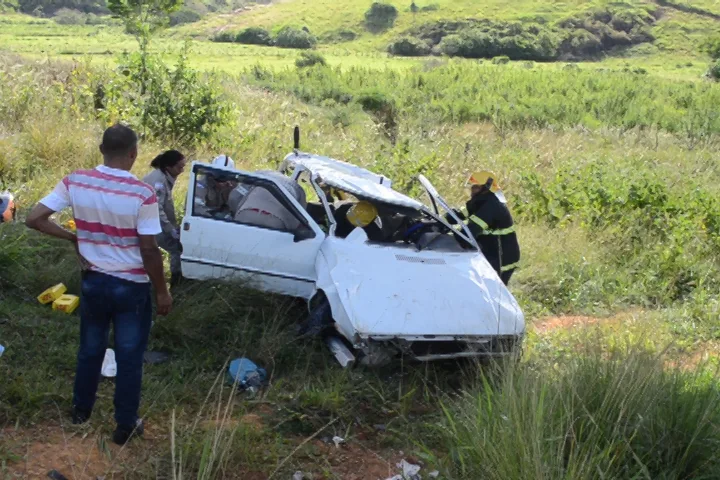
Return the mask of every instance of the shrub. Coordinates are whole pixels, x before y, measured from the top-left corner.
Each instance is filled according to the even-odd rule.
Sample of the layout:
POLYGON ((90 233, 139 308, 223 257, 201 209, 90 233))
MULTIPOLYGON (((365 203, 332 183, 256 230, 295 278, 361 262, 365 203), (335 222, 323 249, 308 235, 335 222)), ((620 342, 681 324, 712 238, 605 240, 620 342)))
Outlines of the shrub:
POLYGON ((720 59, 720 34, 719 36, 709 37, 701 46, 701 50, 705 53, 709 54, 713 59, 720 59))
POLYGON ((711 65, 708 72, 708 76, 712 79, 716 81, 720 81, 720 60, 717 60, 716 62, 711 65))
POLYGON ((435 11, 439 10, 439 5, 437 4, 430 4, 420 8, 421 13, 422 12, 426 12, 435 11))
POLYGON ((378 2, 374 2, 365 14, 365 23, 368 30, 375 32, 383 31, 392 27, 393 26, 398 15, 397 9, 392 5, 378 2))
POLYGON ((98 114, 108 122, 127 121, 137 127, 148 137, 170 140, 181 145, 193 145, 209 140, 221 126, 228 121, 229 107, 222 97, 218 88, 197 72, 187 66, 187 50, 180 57, 174 69, 167 66, 159 57, 148 56, 144 62, 140 54, 126 55, 118 68, 119 76, 99 86, 103 93, 98 114))
POLYGON ((508 56, 502 55, 504 56, 499 56, 492 58, 492 63, 496 65, 502 65, 507 64, 510 62, 510 58, 508 56))
POLYGON ((316 52, 302 52, 295 62, 296 67, 299 68, 309 67, 317 65, 326 65, 326 61, 324 57, 320 54, 316 52))
POLYGON ((237 35, 229 31, 223 31, 216 34, 212 37, 212 41, 215 42, 227 43, 231 43, 235 41, 237 35))
POLYGON ((346 42, 355 40, 358 36, 357 32, 350 29, 341 29, 336 31, 328 33, 324 37, 324 41, 331 43, 335 43, 346 42))
POLYGON ((308 49, 312 48, 316 45, 317 41, 316 37, 306 30, 299 29, 294 27, 286 26, 279 31, 274 42, 276 46, 283 48, 308 49))
POLYGON ((53 18, 56 23, 63 25, 84 25, 86 22, 86 17, 83 13, 76 10, 65 8, 61 8, 63 9, 58 10, 53 18))
POLYGON ((256 45, 263 45, 270 46, 273 42, 270 33, 266 29, 259 27, 249 27, 238 33, 234 40, 238 43, 256 45))
POLYGON ((171 13, 169 20, 171 26, 192 23, 199 21, 203 17, 199 13, 193 10, 186 8, 184 8, 176 12, 171 13))
POLYGON ((459 56, 467 58, 492 58, 498 56, 507 56, 513 60, 550 60, 557 56, 558 39, 549 31, 544 29, 538 30, 538 34, 532 34, 528 27, 520 25, 498 25, 494 24, 488 26, 462 29, 459 34, 453 34, 445 36, 438 47, 439 52, 449 56, 459 56))
POLYGON ((424 56, 429 54, 431 50, 429 45, 425 42, 419 39, 411 37, 402 37, 391 43, 388 47, 388 52, 391 54, 401 56, 424 56))

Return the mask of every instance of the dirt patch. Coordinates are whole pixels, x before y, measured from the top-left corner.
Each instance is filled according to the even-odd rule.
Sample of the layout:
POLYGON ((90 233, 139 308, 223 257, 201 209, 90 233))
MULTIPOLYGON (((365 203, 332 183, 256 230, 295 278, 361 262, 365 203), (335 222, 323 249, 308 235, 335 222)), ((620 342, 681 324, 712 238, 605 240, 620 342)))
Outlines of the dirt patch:
MULTIPOLYGON (((312 477, 316 478, 340 478, 344 480, 384 480, 401 472, 397 465, 403 457, 399 453, 390 451, 376 452, 358 442, 351 441, 338 447, 319 440, 311 442, 310 452, 307 458, 312 460, 315 465, 332 474, 327 477, 312 477)), ((316 475, 321 472, 313 471, 316 475)))
POLYGON ((602 320, 596 317, 580 316, 558 316, 556 317, 548 317, 541 319, 534 324, 534 329, 536 333, 543 334, 560 329, 568 329, 582 327, 586 327, 597 323, 602 320))
POLYGON ((682 370, 691 371, 697 370, 701 366, 706 365, 710 362, 720 358, 720 342, 714 341, 709 342, 703 342, 697 346, 697 348, 692 351, 666 362, 667 367, 678 368, 682 370))
POLYGON ((601 323, 604 325, 617 325, 635 321, 642 312, 641 310, 631 310, 613 316, 605 317, 577 316, 570 315, 564 316, 553 316, 541 318, 533 323, 533 328, 536 333, 540 335, 550 333, 559 329, 571 329, 584 328, 601 323))
POLYGON ((8 428, 0 430, 0 443, 11 455, 5 470, 10 478, 48 478, 47 474, 52 470, 56 470, 70 480, 122 477, 133 476, 146 476, 154 446, 165 437, 164 433, 155 428, 147 425, 143 439, 138 439, 123 447, 114 444, 111 439, 111 431, 106 428, 92 429, 88 427, 40 425, 21 429, 8 428))
POLYGON ((94 432, 68 432, 59 427, 38 427, 24 430, 5 429, 0 432, 0 439, 19 460, 8 465, 7 470, 14 478, 46 478, 49 471, 56 470, 69 479, 92 479, 121 472, 121 468, 117 466, 113 468, 109 453, 101 451, 100 446, 103 442, 100 435, 94 432))

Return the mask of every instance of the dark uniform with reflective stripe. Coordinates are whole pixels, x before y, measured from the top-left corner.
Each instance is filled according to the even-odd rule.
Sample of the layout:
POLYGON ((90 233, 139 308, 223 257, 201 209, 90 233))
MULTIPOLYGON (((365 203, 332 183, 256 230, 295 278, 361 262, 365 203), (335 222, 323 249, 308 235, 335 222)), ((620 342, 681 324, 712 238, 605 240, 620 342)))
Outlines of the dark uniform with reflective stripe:
POLYGON ((503 282, 507 285, 515 269, 519 266, 520 256, 520 249, 512 217, 508 208, 494 193, 488 192, 475 195, 467 202, 464 210, 456 212, 461 219, 465 220, 471 232, 481 248, 483 253, 490 264, 498 273, 503 282))

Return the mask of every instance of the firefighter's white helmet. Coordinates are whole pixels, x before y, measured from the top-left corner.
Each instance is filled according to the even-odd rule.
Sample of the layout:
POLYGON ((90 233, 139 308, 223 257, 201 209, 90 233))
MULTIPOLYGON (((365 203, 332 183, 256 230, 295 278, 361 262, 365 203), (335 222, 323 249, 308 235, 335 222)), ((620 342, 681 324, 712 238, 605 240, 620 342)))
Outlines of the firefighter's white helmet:
POLYGON ((235 170, 235 164, 232 158, 226 155, 219 155, 212 161, 212 165, 217 166, 230 168, 235 170))

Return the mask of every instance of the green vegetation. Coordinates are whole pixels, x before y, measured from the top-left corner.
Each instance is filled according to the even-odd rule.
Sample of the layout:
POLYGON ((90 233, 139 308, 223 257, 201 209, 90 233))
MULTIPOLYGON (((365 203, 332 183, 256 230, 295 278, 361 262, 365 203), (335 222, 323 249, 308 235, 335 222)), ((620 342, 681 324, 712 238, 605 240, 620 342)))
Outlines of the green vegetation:
POLYGON ((364 16, 365 18, 365 25, 368 30, 375 33, 389 29, 393 26, 398 15, 398 11, 393 5, 379 2, 374 2, 364 16))
POLYGON ((413 28, 406 33, 437 54, 470 58, 490 58, 503 55, 515 60, 535 60, 542 61, 591 57, 621 47, 626 47, 654 40, 649 28, 654 22, 658 11, 652 7, 630 8, 624 6, 592 9, 549 25, 517 21, 500 22, 484 19, 456 21, 439 20, 413 28))
POLYGON ((394 100, 399 110, 410 116, 423 118, 427 121, 460 123, 490 121, 500 128, 558 127, 583 125, 590 128, 613 126, 626 130, 636 128, 648 129, 656 128, 678 134, 687 141, 693 143, 720 132, 720 119, 713 108, 720 99, 720 87, 694 82, 671 82, 655 78, 644 78, 640 82, 637 74, 606 72, 600 76, 596 70, 576 69, 557 71, 542 69, 531 70, 506 65, 498 58, 496 66, 452 62, 441 66, 403 71, 372 72, 363 68, 314 70, 300 73, 291 70, 271 71, 258 66, 249 71, 248 81, 267 88, 292 93, 304 101, 322 104, 326 99, 345 104, 352 102, 356 92, 373 89, 394 100))
POLYGON ((325 66, 326 62, 325 58, 321 54, 314 52, 303 52, 298 58, 295 63, 297 68, 301 68, 314 66, 318 65, 325 66))
MULTIPOLYGON (((115 21, 95 26, 88 11, 54 11, 55 19, 10 15, 0 16, 0 43, 13 54, 0 54, 0 188, 16 192, 21 216, 68 171, 98 163, 97 141, 105 125, 123 119, 144 134, 135 174, 142 176, 159 150, 178 147, 194 159, 209 160, 222 151, 233 157, 243 169, 274 168, 291 147, 292 126, 301 125, 304 150, 331 155, 389 175, 395 187, 423 200, 414 178, 424 173, 453 205, 465 201, 467 174, 482 168, 497 172, 516 220, 522 249, 522 266, 510 284, 527 317, 528 331, 524 358, 497 371, 472 365, 398 365, 389 370, 341 370, 319 341, 296 338, 294 325, 307 314, 302 302, 257 293, 237 285, 191 282, 175 293, 176 311, 153 326, 151 349, 171 353, 170 363, 146 366, 143 410, 152 435, 131 447, 132 456, 106 448, 104 454, 123 475, 219 478, 288 478, 299 469, 317 478, 390 477, 401 451, 424 459, 423 473, 436 468, 449 479, 604 478, 714 478, 718 469, 720 286, 719 84, 703 78, 711 60, 717 63, 717 7, 712 0, 647 2, 451 0, 393 3, 396 14, 386 30, 367 32, 364 15, 373 4, 346 0, 291 0, 219 15, 206 5, 201 20, 157 32, 139 55, 136 41, 115 21), (227 360, 246 355, 269 370, 271 383, 255 398, 223 386, 227 360), (493 59, 400 58, 440 53, 493 59), (338 450, 320 439, 337 435, 349 443, 338 450), (178 52, 177 44, 194 36, 193 48, 178 52), (370 458, 386 469, 363 471, 370 458), (597 61, 567 62, 603 53, 597 61)), ((36 234, 19 225, 0 225, 0 343, 7 348, 0 360, 0 428, 10 433, 0 447, 0 473, 13 476, 29 449, 11 436, 15 430, 43 439, 37 429, 64 423, 63 438, 87 436, 103 448, 112 429, 112 384, 102 383, 97 411, 89 428, 66 425, 79 321, 35 304, 37 293, 61 280, 75 293, 80 288, 72 248, 36 234)), ((176 205, 182 211, 186 178, 179 178, 176 205)), ((161 25, 171 22, 178 11, 161 13, 161 25)), ((709 72, 720 78, 718 63, 709 72)))
POLYGON ((274 40, 274 45, 283 48, 306 49, 312 48, 317 44, 317 39, 306 28, 300 29, 290 26, 286 26, 278 32, 274 40))
POLYGON ((720 419, 720 391, 709 375, 700 372, 693 374, 665 370, 662 357, 637 345, 613 345, 604 349, 589 347, 548 377, 543 370, 537 372, 523 368, 512 370, 494 385, 485 379, 476 391, 462 395, 459 401, 449 400, 453 406, 444 408, 445 419, 438 431, 450 454, 447 460, 453 478, 517 479, 528 478, 548 479, 563 478, 583 479, 648 477, 653 478, 710 478, 720 467, 714 448, 719 439, 715 426, 720 419))

